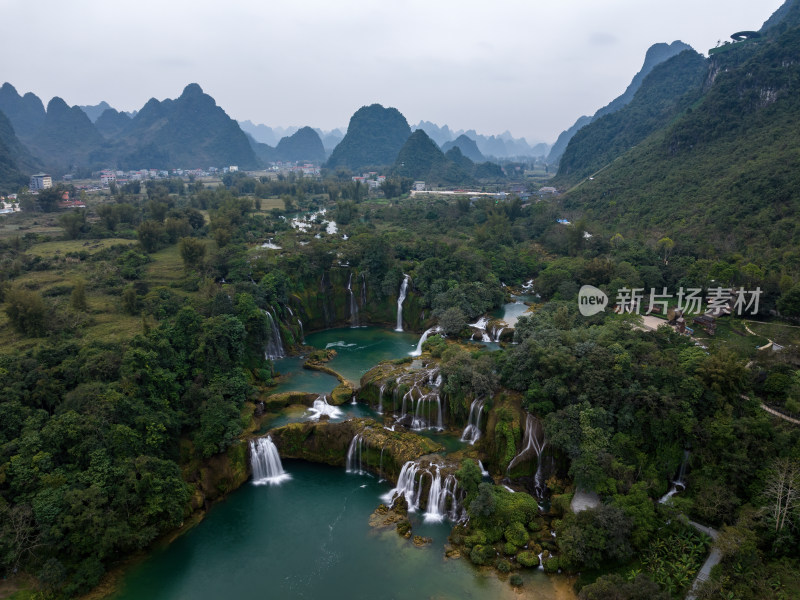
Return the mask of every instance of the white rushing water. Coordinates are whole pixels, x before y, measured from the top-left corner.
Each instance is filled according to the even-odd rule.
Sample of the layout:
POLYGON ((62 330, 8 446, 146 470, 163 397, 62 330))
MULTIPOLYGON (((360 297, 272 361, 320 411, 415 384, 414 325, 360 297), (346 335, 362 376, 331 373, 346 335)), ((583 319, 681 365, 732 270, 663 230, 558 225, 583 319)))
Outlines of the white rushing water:
POLYGON ((471 403, 467 426, 465 428, 459 441, 470 443, 472 446, 480 438, 481 434, 480 425, 484 401, 476 399, 471 403))
POLYGON ((254 485, 277 485, 291 477, 283 470, 278 451, 270 436, 249 441, 250 445, 251 455, 250 459, 254 485))
POLYGON ((267 242, 263 243, 260 247, 268 249, 279 250, 283 248, 273 243, 273 238, 269 238, 267 242))
POLYGON ((360 434, 356 434, 351 441, 348 450, 346 458, 346 473, 353 473, 362 474, 365 472, 362 468, 362 455, 364 443, 363 436, 360 434))
POLYGON ((440 327, 437 326, 430 328, 423 333, 419 341, 415 350, 409 353, 410 356, 421 356, 422 352, 422 347, 424 343, 427 339, 431 333, 436 333, 440 331, 440 327))
POLYGON ((442 400, 439 390, 442 384, 442 377, 437 366, 405 374, 398 378, 393 393, 394 398, 402 385, 408 386, 408 390, 404 393, 401 403, 401 413, 397 421, 407 421, 410 417, 410 424, 406 423, 413 430, 431 429, 444 430, 442 400))
POLYGON ((270 336, 265 351, 266 358, 271 360, 283 358, 285 357, 285 353, 279 327, 275 318, 270 311, 264 311, 269 322, 270 336))
POLYGON ((667 493, 659 499, 659 504, 666 504, 672 496, 686 489, 685 476, 689 455, 689 451, 685 450, 682 462, 680 466, 677 479, 673 481, 667 493))
POLYGON ((433 464, 423 467, 417 461, 408 461, 403 465, 398 480, 397 486, 380 498, 390 507, 399 496, 405 497, 410 513, 420 509, 425 479, 429 478, 430 482, 424 516, 424 520, 428 522, 441 522, 446 518, 452 521, 456 522, 464 518, 464 511, 460 504, 457 480, 453 474, 448 474, 443 480, 441 470, 444 465, 437 465, 433 464), (450 504, 448 509, 448 500, 450 504))
POLYGON ((320 395, 313 403, 309 410, 310 410, 312 414, 309 418, 309 420, 318 420, 322 415, 326 415, 331 419, 337 419, 343 416, 342 410, 335 406, 329 404, 325 396, 320 395))
POLYGON ((359 327, 359 310, 355 295, 352 289, 352 270, 349 275, 347 286, 347 290, 349 298, 349 303, 351 326, 353 328, 359 327))
POLYGON ((409 279, 410 279, 408 275, 404 274, 404 278, 401 284, 398 297, 397 304, 397 321, 395 331, 399 332, 403 331, 402 319, 403 307, 403 303, 406 298, 409 279))
POLYGON ((507 470, 508 471, 521 460, 531 458, 534 453, 537 461, 537 467, 535 475, 535 488, 540 495, 544 492, 544 480, 542 470, 542 453, 547 444, 543 429, 539 420, 531 414, 526 413, 526 418, 525 431, 523 443, 523 449, 512 460, 509 464, 507 470))

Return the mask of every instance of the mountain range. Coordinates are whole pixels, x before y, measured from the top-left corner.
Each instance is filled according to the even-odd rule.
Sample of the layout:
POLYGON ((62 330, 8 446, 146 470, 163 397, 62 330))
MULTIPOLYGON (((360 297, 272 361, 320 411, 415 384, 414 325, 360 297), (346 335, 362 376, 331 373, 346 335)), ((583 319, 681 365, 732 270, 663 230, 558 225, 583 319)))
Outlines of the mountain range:
POLYGON ((569 142, 575 134, 588 124, 601 117, 619 110, 630 102, 648 74, 658 65, 672 57, 686 50, 692 50, 691 46, 679 41, 675 41, 671 44, 661 43, 654 44, 647 50, 642 68, 634 77, 624 92, 607 105, 599 109, 591 116, 582 116, 568 129, 562 132, 550 149, 547 159, 548 164, 558 164, 569 142))
POLYGON ((608 236, 618 233, 652 242, 668 235, 685 253, 718 261, 721 254, 736 252, 757 264, 772 265, 774 273, 800 260, 800 228, 797 217, 800 206, 800 52, 800 1, 789 0, 767 21, 755 37, 714 48, 707 59, 686 50, 653 69, 626 107, 587 125, 569 141, 553 184, 567 191, 561 200, 563 208, 605 230, 608 236))

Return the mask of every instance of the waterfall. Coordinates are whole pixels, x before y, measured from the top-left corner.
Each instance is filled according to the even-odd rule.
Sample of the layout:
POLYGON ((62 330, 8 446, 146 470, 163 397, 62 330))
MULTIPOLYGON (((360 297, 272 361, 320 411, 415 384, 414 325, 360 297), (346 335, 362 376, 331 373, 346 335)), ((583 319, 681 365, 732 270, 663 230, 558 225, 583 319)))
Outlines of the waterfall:
POLYGON ((440 331, 440 328, 437 326, 429 329, 424 332, 421 337, 415 350, 408 354, 415 357, 422 355, 422 347, 424 343, 432 332, 433 333, 440 331))
POLYGON ((297 318, 297 321, 300 328, 300 338, 302 343, 305 343, 303 324, 300 318, 297 318))
POLYGON ((480 425, 484 401, 476 399, 471 403, 467 426, 465 428, 459 441, 470 443, 472 446, 480 438, 481 434, 480 425))
POLYGON ((404 464, 398 477, 397 486, 385 494, 381 498, 386 504, 391 507, 395 500, 401 496, 404 496, 407 502, 409 512, 412 512, 419 508, 419 502, 421 494, 421 484, 418 490, 416 484, 416 476, 420 469, 419 464, 413 461, 409 461, 404 464))
POLYGON ((478 461, 478 465, 481 471, 481 475, 484 477, 489 477, 490 475, 488 471, 485 468, 483 464, 479 459, 478 461))
POLYGON ((251 458, 250 458, 254 485, 261 485, 269 484, 274 485, 278 484, 291 477, 283 470, 278 451, 270 436, 265 438, 260 438, 250 441, 251 458))
POLYGON ((677 479, 673 481, 667 493, 659 499, 659 503, 662 504, 666 503, 672 496, 681 491, 685 490, 686 487, 685 480, 686 467, 688 462, 689 454, 689 450, 684 450, 684 455, 679 471, 677 479))
POLYGON ((458 497, 464 495, 458 489, 457 479, 452 473, 443 478, 441 470, 444 465, 437 465, 431 464, 423 468, 418 462, 408 461, 402 467, 396 487, 381 498, 390 507, 399 496, 405 497, 410 512, 420 509, 420 505, 423 493, 423 480, 429 475, 431 479, 424 516, 425 522, 441 522, 446 518, 455 522, 463 519, 463 510, 458 497), (448 501, 450 505, 448 510, 448 501))
POLYGON ((310 420, 318 420, 323 415, 327 415, 331 419, 341 418, 343 414, 342 410, 335 406, 330 405, 324 395, 320 395, 313 403, 309 410, 313 413, 309 419, 310 420))
POLYGON ((285 357, 285 350, 284 350, 279 328, 277 321, 269 311, 264 311, 269 321, 270 331, 270 336, 266 347, 265 354, 266 358, 271 360, 283 358, 285 357))
POLYGON ((499 327, 495 326, 492 331, 493 341, 496 342, 500 342, 500 338, 503 332, 506 328, 507 327, 499 327))
POLYGON ((440 467, 437 464, 435 473, 432 478, 432 482, 430 487, 426 511, 424 515, 424 520, 427 521, 442 522, 444 515, 439 510, 439 501, 442 494, 442 485, 440 467))
POLYGON ((349 275, 347 286, 347 290, 349 298, 349 307, 350 311, 351 327, 355 328, 359 327, 359 310, 355 295, 352 289, 352 270, 349 275))
POLYGON ((404 274, 404 278, 401 285, 397 302, 397 321, 395 331, 399 332, 403 332, 402 315, 402 309, 403 303, 406 298, 409 279, 408 275, 404 274))
POLYGON ((351 405, 356 405, 357 403, 356 395, 354 394, 352 397, 351 405))
POLYGON ((535 477, 535 488, 540 495, 544 490, 544 484, 542 472, 542 464, 541 455, 547 443, 540 421, 531 414, 526 413, 526 421, 523 448, 508 465, 507 472, 522 459, 530 457, 531 453, 535 453, 537 460, 537 467, 535 477))
POLYGON ((441 403, 441 399, 438 392, 431 392, 420 397, 416 402, 416 407, 411 426, 411 430, 421 430, 427 428, 434 428, 440 431, 444 430, 443 423, 443 417, 441 403), (431 412, 435 410, 436 419, 436 426, 432 425, 433 421, 431 412))
POLYGON ((385 448, 385 444, 381 449, 379 465, 379 472, 378 474, 379 478, 379 482, 383 481, 382 470, 383 456, 385 448))
POLYGON ((410 424, 406 423, 413 430, 417 431, 428 428, 444 430, 442 400, 438 390, 442 384, 442 379, 438 366, 406 374, 398 378, 394 393, 398 391, 401 384, 409 385, 409 390, 402 396, 401 413, 397 421, 406 421, 407 417, 411 417, 410 424))
POLYGON ((386 385, 385 383, 380 386, 379 391, 379 401, 377 410, 378 414, 383 414, 383 404, 382 406, 384 393, 385 391, 386 385))
POLYGON ((354 473, 363 474, 364 472, 362 468, 362 455, 364 443, 363 436, 359 433, 354 436, 349 446, 346 458, 346 473, 354 473))
POLYGON ((362 272, 361 276, 362 280, 361 293, 361 310, 365 309, 367 302, 367 295, 366 284, 365 273, 362 272))

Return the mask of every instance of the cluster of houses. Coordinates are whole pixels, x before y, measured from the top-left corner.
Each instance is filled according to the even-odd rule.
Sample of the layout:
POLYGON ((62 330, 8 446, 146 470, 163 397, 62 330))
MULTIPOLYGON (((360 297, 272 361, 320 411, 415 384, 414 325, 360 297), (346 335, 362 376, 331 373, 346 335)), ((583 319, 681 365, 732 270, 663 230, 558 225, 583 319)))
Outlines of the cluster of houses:
POLYGON ((14 212, 18 212, 21 210, 18 201, 17 194, 11 194, 6 197, 0 196, 0 214, 9 214, 14 212))
POLYGON ((320 167, 308 162, 301 163, 276 161, 278 162, 273 162, 269 168, 269 171, 284 174, 293 173, 297 176, 306 177, 319 177, 321 173, 320 167))
MULTIPOLYGON (((386 179, 386 175, 380 175, 374 171, 363 173, 362 176, 353 176, 352 181, 366 185, 371 190, 377 190, 386 179)), ((424 182, 414 182, 415 184, 420 183, 424 186, 424 182)))

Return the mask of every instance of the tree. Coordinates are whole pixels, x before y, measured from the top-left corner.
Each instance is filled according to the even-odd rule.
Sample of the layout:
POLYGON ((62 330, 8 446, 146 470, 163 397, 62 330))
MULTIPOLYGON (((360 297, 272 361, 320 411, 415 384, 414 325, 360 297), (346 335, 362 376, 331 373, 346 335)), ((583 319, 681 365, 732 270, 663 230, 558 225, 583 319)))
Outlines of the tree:
POLYGON ((85 288, 85 282, 82 278, 75 281, 70 298, 70 307, 78 311, 86 311, 88 307, 85 288))
POLYGON ((67 238, 72 240, 77 239, 86 227, 86 211, 78 209, 61 215, 59 218, 59 222, 65 230, 65 234, 67 238))
POLYGON ((163 224, 154 220, 146 220, 141 223, 137 231, 139 240, 142 246, 147 253, 152 253, 159 249, 167 240, 166 232, 163 224))
POLYGON ((450 336, 455 336, 462 331, 467 324, 467 320, 462 310, 457 307, 451 307, 442 312, 438 317, 438 322, 444 333, 450 336))
POLYGON ((675 244, 671 238, 667 237, 664 237, 657 241, 657 247, 659 250, 659 252, 663 254, 663 260, 665 265, 667 265, 669 256, 675 244))
POLYGON ((7 291, 5 297, 7 304, 5 311, 13 327, 19 332, 29 336, 42 336, 46 330, 46 323, 50 310, 39 293, 16 287, 7 291))
POLYGON ((198 269, 202 268, 206 252, 206 246, 204 242, 198 239, 189 237, 181 237, 179 244, 179 250, 184 263, 184 268, 188 271, 192 269, 198 269))
POLYGON ((791 524, 791 519, 800 509, 800 459, 780 458, 773 461, 766 483, 764 494, 769 503, 766 507, 769 520, 774 522, 775 531, 779 532, 786 526, 788 517, 791 524))

